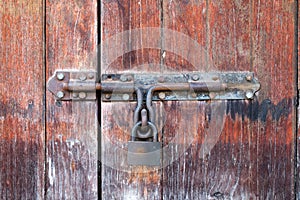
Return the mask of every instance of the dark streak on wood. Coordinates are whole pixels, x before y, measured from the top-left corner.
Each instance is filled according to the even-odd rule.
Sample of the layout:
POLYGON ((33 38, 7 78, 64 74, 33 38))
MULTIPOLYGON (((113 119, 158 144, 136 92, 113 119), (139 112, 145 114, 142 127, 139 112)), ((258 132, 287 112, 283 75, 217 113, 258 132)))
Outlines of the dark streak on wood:
POLYGON ((43 72, 44 68, 43 61, 43 2, 34 0, 28 1, 1 1, 0 4, 0 72, 0 199, 44 199, 44 158, 45 154, 44 139, 44 103, 43 99, 44 91, 44 83, 43 72))
POLYGON ((273 121, 277 121, 278 122, 280 118, 287 118, 291 113, 293 109, 294 102, 293 99, 282 99, 278 104, 274 105, 274 103, 272 103, 270 99, 266 99, 260 102, 256 100, 247 102, 243 101, 232 101, 228 102, 227 107, 227 114, 228 112, 233 120, 237 118, 241 118, 243 121, 246 117, 252 121, 256 121, 258 120, 262 122, 266 122, 267 117, 268 113, 270 113, 273 121))
POLYGON ((26 141, 18 140, 15 142, 9 139, 6 139, 4 135, 0 142, 1 149, 0 164, 1 178, 0 185, 1 199, 19 199, 23 198, 34 199, 43 199, 43 195, 44 185, 42 184, 43 176, 43 169, 38 169, 43 162, 40 156, 41 152, 41 144, 37 144, 33 139, 26 141))
POLYGON ((11 98, 7 101, 9 102, 0 102, 0 116, 5 118, 11 115, 17 115, 21 118, 26 118, 31 119, 33 114, 34 108, 34 101, 31 99, 28 100, 28 104, 27 108, 23 109, 20 105, 19 101, 13 98, 11 98))

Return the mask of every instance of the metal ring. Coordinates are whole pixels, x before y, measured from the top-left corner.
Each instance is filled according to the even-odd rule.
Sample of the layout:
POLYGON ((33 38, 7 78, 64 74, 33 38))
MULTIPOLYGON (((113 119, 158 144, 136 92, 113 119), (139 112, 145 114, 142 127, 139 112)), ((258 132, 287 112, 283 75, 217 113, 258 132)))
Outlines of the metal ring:
MULTIPOLYGON (((138 128, 136 132, 136 133, 138 134, 136 134, 138 138, 146 139, 147 138, 153 137, 152 130, 152 128, 148 128, 148 130, 146 131, 141 132, 138 128)), ((149 127, 148 124, 147 127, 149 127)))
MULTIPOLYGON (((148 120, 147 124, 150 128, 152 131, 150 132, 153 132, 153 141, 156 141, 157 143, 158 139, 158 132, 156 127, 155 124, 149 121, 148 120)), ((131 134, 131 140, 133 140, 133 138, 138 137, 137 132, 138 127, 143 123, 140 121, 136 123, 132 129, 131 134)), ((147 134, 148 135, 150 136, 145 137, 145 135, 142 136, 146 138, 151 136, 152 135, 148 133, 151 131, 148 131, 147 134)))

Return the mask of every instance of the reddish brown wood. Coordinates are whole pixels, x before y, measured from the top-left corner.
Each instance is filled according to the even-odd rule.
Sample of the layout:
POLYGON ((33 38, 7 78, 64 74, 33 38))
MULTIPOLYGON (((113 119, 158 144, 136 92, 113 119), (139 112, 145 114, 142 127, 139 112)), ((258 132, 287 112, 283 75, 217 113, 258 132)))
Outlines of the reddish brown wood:
MULTIPOLYGON (((189 104, 194 106, 198 113, 188 116, 184 115, 185 104, 180 102, 165 104, 168 115, 164 131, 164 140, 166 144, 170 143, 185 144, 184 137, 190 133, 198 132, 193 143, 180 158, 164 169, 163 174, 163 197, 167 199, 223 199, 292 199, 294 194, 294 177, 293 173, 294 161, 294 134, 295 118, 294 99, 296 92, 294 74, 297 73, 293 65, 293 56, 295 43, 294 36, 294 1, 277 2, 271 1, 198 1, 172 1, 164 2, 163 10, 164 22, 165 27, 183 32, 196 41, 207 50, 206 59, 202 61, 203 65, 195 66, 187 65, 181 57, 170 54, 165 59, 166 64, 177 70, 205 70, 215 69, 227 71, 246 70, 254 71, 261 82, 261 90, 257 98, 253 101, 233 101, 227 103, 224 118, 224 126, 215 146, 203 159, 201 148, 207 136, 207 130, 218 125, 209 120, 213 110, 208 102, 189 104), (181 138, 173 140, 175 134, 182 134, 181 138), (179 123, 185 117, 189 124, 179 123)), ((171 155, 176 156, 177 152, 173 150, 171 155)), ((175 47, 179 42, 174 40, 175 47)))
POLYGON ((42 1, 32 0, 34 1, 0 1, 0 68, 0 168, 0 199, 44 199, 44 139, 44 104, 43 97, 44 93, 43 62, 43 6, 42 1))
MULTIPOLYGON (((299 145, 300 137, 300 114, 299 93, 298 94, 298 100, 297 119, 297 131, 298 131, 296 139, 297 148, 296 151, 296 161, 297 165, 295 166, 296 168, 296 196, 299 200, 300 196, 300 171, 299 164, 298 164, 300 161, 300 143, 299 145)), ((299 16, 300 10, 299 3, 300 2, 296 1, 297 8, 295 5, 295 20, 297 28, 298 34, 295 35, 295 39, 297 40, 298 44, 298 45, 295 49, 295 55, 294 59, 295 63, 294 63, 298 71, 298 81, 297 87, 299 92, 300 79, 300 75, 299 77, 300 71, 299 73, 300 61, 299 59, 300 55, 300 42, 299 44, 300 36, 300 14, 299 16)))
MULTIPOLYGON (((107 103, 101 102, 101 156, 102 160, 101 165, 101 177, 102 199, 161 199, 161 172, 159 168, 143 167, 129 167, 127 164, 127 143, 129 139, 129 134, 133 125, 133 113, 136 103, 107 103)), ((101 73, 122 73, 126 70, 128 71, 151 72, 159 70, 160 56, 160 49, 140 49, 127 53, 122 53, 118 56, 110 59, 111 63, 108 68, 105 64, 104 52, 108 52, 112 54, 121 48, 122 44, 135 46, 138 45, 144 48, 143 44, 150 40, 146 37, 144 37, 140 34, 136 35, 132 33, 128 35, 123 33, 127 31, 147 27, 160 27, 160 1, 152 0, 143 1, 125 0, 116 0, 110 1, 106 0, 101 2, 101 40, 103 44, 108 41, 117 34, 121 35, 116 41, 111 43, 110 48, 102 48, 101 73)), ((156 104, 156 112, 160 113, 161 104, 156 104)), ((160 35, 153 41, 149 42, 157 42, 160 46, 160 35)))
MULTIPOLYGON (((46 195, 48 199, 96 199, 98 194, 97 181, 97 131, 99 124, 96 117, 97 109, 96 101, 84 102, 55 102, 53 95, 47 92, 46 98, 47 102, 47 110, 46 115, 47 125, 46 146, 47 150, 46 161, 47 166, 46 175, 46 195)), ((50 0, 46 2, 46 67, 47 65, 46 73, 47 79, 58 69, 82 69, 97 70, 97 0, 74 0, 52 1, 50 0)))

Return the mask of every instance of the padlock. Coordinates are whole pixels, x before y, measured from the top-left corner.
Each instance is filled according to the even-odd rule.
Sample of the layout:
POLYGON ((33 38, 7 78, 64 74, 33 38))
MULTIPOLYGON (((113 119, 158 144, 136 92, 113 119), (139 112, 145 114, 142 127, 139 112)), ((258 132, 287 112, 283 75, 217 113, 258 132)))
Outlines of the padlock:
POLYGON ((161 164, 162 153, 161 148, 161 142, 158 142, 158 132, 156 127, 152 122, 148 121, 147 124, 150 128, 152 131, 153 138, 153 142, 147 141, 135 141, 135 140, 137 136, 137 131, 140 126, 143 123, 141 122, 136 123, 131 132, 131 141, 128 142, 128 152, 127 157, 128 163, 129 165, 150 166, 160 166, 161 164))

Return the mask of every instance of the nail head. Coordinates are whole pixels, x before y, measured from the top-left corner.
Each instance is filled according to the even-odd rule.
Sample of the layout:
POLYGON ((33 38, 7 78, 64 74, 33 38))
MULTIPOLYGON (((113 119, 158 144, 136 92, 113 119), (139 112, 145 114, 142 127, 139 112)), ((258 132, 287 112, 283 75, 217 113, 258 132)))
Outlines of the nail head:
POLYGON ((165 78, 162 76, 161 76, 158 78, 158 82, 161 83, 165 82, 165 78))
POLYGON ((58 73, 57 76, 58 81, 59 80, 63 80, 65 76, 64 75, 63 73, 58 73))
POLYGON ((78 93, 74 93, 72 94, 73 98, 77 98, 78 97, 78 93))
POLYGON ((253 93, 253 92, 249 90, 250 91, 247 91, 245 95, 247 99, 253 99, 254 94, 253 93))
POLYGON ((110 99, 111 98, 111 94, 105 94, 105 98, 108 99, 110 99))
POLYGON ((94 78, 94 74, 93 73, 89 73, 88 76, 89 79, 93 79, 94 78))
POLYGON ((85 74, 81 74, 79 77, 80 80, 83 81, 87 79, 85 78, 87 78, 85 74))
POLYGON ((80 92, 79 94, 79 98, 82 99, 86 98, 86 93, 84 92, 80 92))
POLYGON ((252 77, 253 79, 252 75, 247 75, 246 78, 247 81, 252 81, 252 77))
POLYGON ((57 92, 56 96, 60 99, 64 97, 64 92, 60 91, 58 92, 57 92))
POLYGON ((166 96, 167 95, 163 92, 160 92, 158 95, 159 99, 164 100, 166 96))
POLYGON ((121 76, 120 79, 122 82, 125 82, 129 79, 125 76, 121 76))
POLYGON ((130 96, 129 94, 128 94, 123 94, 122 98, 124 98, 122 99, 126 101, 129 100, 130 96))
POLYGON ((200 75, 195 74, 193 75, 192 76, 192 80, 194 81, 198 81, 200 77, 198 76, 200 75))

